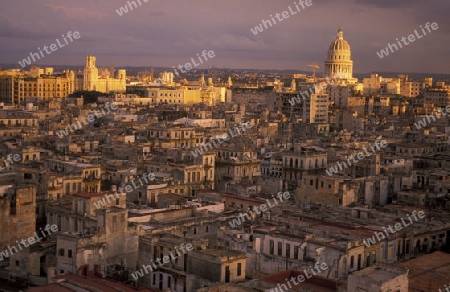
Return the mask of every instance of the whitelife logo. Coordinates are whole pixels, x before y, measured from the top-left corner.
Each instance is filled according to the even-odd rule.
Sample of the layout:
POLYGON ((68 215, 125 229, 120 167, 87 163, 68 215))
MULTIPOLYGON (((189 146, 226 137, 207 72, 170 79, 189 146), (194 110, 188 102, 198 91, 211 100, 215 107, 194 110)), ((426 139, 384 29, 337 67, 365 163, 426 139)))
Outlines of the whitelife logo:
MULTIPOLYGON (((30 56, 26 59, 19 61, 20 66, 23 68, 27 66, 27 65, 31 65, 31 58, 35 63, 36 61, 36 57, 38 61, 42 57, 43 59, 45 56, 40 48, 41 47, 38 47, 39 53, 36 53, 30 52, 30 56), (40 52, 41 57, 39 55, 40 52)), ((75 40, 80 38, 80 32, 76 31, 72 33, 72 31, 68 31, 66 36, 69 38, 70 42, 73 42, 75 38, 75 40)), ((52 44, 48 47, 44 45, 43 49, 47 54, 48 55, 57 50, 58 48, 56 44, 52 44), (50 47, 50 51, 48 50, 50 47)), ((69 44, 69 43, 63 34, 62 36, 64 40, 65 44, 61 44, 61 43, 58 37, 56 41, 58 45, 60 49, 61 48, 69 44)))
MULTIPOLYGON (((105 102, 105 106, 107 110, 107 114, 102 106, 100 109, 101 109, 101 113, 97 112, 97 110, 94 110, 94 116, 93 114, 89 114, 86 120, 86 117, 82 117, 81 119, 84 124, 84 125, 88 125, 89 122, 94 122, 95 118, 99 118, 108 114, 113 110, 113 111, 117 109, 117 105, 113 103, 105 102)), ((70 125, 65 128, 65 130, 61 130, 56 132, 56 135, 60 138, 62 138, 69 135, 69 129, 71 133, 75 130, 81 130, 82 128, 81 124, 78 118, 76 118, 77 122, 70 125)))
POLYGON ((292 289, 291 281, 293 285, 298 285, 303 282, 307 279, 309 279, 318 274, 329 269, 328 265, 324 262, 319 264, 319 262, 316 262, 314 266, 314 267, 309 266, 309 270, 311 273, 310 275, 306 269, 303 270, 303 274, 300 274, 296 277, 298 278, 292 277, 288 281, 287 277, 286 280, 285 278, 286 284, 281 284, 279 283, 276 288, 271 289, 269 292, 277 292, 290 291, 290 289, 292 289), (289 289, 286 287, 289 286, 289 289))
POLYGON ((315 83, 309 86, 308 85, 308 90, 304 91, 299 91, 299 95, 298 93, 297 96, 290 99, 289 102, 291 106, 295 106, 294 105, 299 103, 307 97, 308 97, 309 99, 311 94, 318 93, 324 90, 329 86, 327 85, 332 85, 336 83, 338 78, 340 78, 344 73, 339 72, 332 77, 334 80, 330 81, 329 77, 326 77, 326 81, 321 82, 319 83, 315 83), (300 97, 301 94, 302 100, 300 97))
POLYGON ((8 154, 6 160, 3 156, 2 159, 4 162, 4 167, 0 166, 0 170, 6 169, 6 168, 10 167, 15 162, 19 162, 21 160, 21 156, 18 154, 8 154), (14 159, 14 162, 13 161, 14 159))
MULTIPOLYGON (((179 64, 177 68, 182 72, 180 73, 185 73, 193 68, 192 65, 193 64, 196 67, 203 63, 202 59, 199 54, 196 54, 200 63, 201 64, 197 64, 194 59, 195 58, 191 58, 192 64, 190 63, 189 62, 184 65, 184 66, 179 64), (186 70, 186 71, 183 70, 183 66, 186 70)), ((213 50, 208 51, 204 50, 201 55, 205 60, 205 62, 208 61, 208 57, 211 59, 215 57, 215 54, 213 50)), ((173 66, 174 72, 178 77, 179 75, 175 66, 173 66)))
POLYGON ((219 145, 223 144, 224 142, 229 140, 229 139, 237 136, 238 135, 245 133, 246 129, 248 129, 252 128, 252 124, 249 122, 244 124, 243 125, 241 121, 240 125, 236 126, 234 129, 237 135, 233 135, 233 133, 232 129, 229 129, 230 136, 229 137, 228 133, 224 133, 225 137, 223 137, 223 139, 219 138, 213 138, 210 142, 206 143, 202 143, 201 147, 196 148, 192 151, 191 152, 194 157, 196 157, 213 148, 212 144, 214 144, 214 147, 218 147, 218 146, 215 141, 215 139, 217 139, 219 145), (208 145, 209 149, 207 147, 208 145))
MULTIPOLYGON (((132 192, 134 187, 134 190, 138 189, 144 185, 140 177, 138 176, 138 180, 140 183, 139 187, 135 183, 135 179, 131 182, 133 186, 132 187, 129 183, 124 187, 125 191, 126 192, 123 192, 123 188, 119 187, 117 191, 115 191, 114 195, 113 193, 105 194, 103 199, 97 201, 93 203, 96 209, 100 209, 106 207, 108 203, 115 202, 116 199, 119 199, 120 195, 124 196, 128 193, 132 192)), ((149 185, 149 181, 153 181, 155 179, 155 175, 153 173, 147 174, 149 173, 146 173, 142 174, 142 179, 149 185)))
POLYGON ((369 144, 370 147, 372 151, 372 153, 368 152, 366 147, 362 147, 364 148, 365 155, 363 152, 359 152, 356 154, 357 158, 353 155, 352 155, 347 159, 348 165, 344 162, 346 161, 337 162, 335 167, 331 167, 325 171, 328 176, 332 176, 334 172, 336 175, 340 171, 352 165, 351 161, 350 163, 350 158, 355 163, 362 160, 366 157, 368 157, 376 153, 376 151, 381 149, 380 146, 384 148, 388 145, 386 141, 384 140, 376 140, 373 146, 375 146, 376 149, 369 144))
MULTIPOLYGON (((410 34, 407 38, 409 42, 409 44, 406 40, 406 37, 402 36, 401 40, 405 46, 408 45, 416 40, 416 36, 418 40, 427 34, 421 24, 420 27, 424 35, 420 35, 417 31, 417 29, 414 30, 415 36, 414 34, 410 34)), ((381 60, 384 56, 389 56, 389 48, 391 51, 391 53, 394 53, 393 47, 397 52, 399 49, 395 43, 391 45, 390 42, 387 47, 384 49, 380 50, 377 54, 381 60)), ((439 28, 437 23, 435 22, 432 23, 428 22, 424 25, 430 34, 431 33, 430 26, 432 30, 436 30, 439 28)), ((396 37, 397 44, 398 44, 401 49, 402 45, 400 41, 396 37)))
MULTIPOLYGON (((127 1, 128 6, 126 5, 123 6, 118 9, 116 9, 116 11, 120 17, 121 16, 124 14, 128 13, 128 9, 129 6, 131 12, 133 10, 132 3, 134 6, 134 8, 137 8, 138 6, 136 2, 136 1, 131 1, 127 1)), ((138 0, 137 0, 138 4, 139 2, 139 6, 142 6, 141 0, 138 0)), ((150 0, 142 0, 145 4, 146 3, 150 0)))
MULTIPOLYGON (((275 205, 271 205, 269 199, 266 199, 268 206, 265 204, 261 204, 259 207, 260 211, 258 211, 258 206, 254 207, 254 210, 251 210, 246 213, 240 213, 238 218, 234 219, 231 221, 229 223, 232 228, 236 228, 234 227, 239 226, 244 222, 245 222, 244 215, 249 220, 253 219, 257 215, 261 214, 261 212, 265 212, 267 211, 267 207, 271 208, 277 206, 278 202, 276 198, 272 194, 273 201, 275 205)), ((281 203, 284 200, 288 200, 291 196, 289 192, 283 192, 285 193, 278 192, 277 196, 281 203)))
MULTIPOLYGON (((284 11, 280 14, 280 13, 276 13, 275 16, 279 22, 283 21, 285 19, 289 18, 289 16, 294 15, 301 11, 300 7, 298 5, 300 5, 301 6, 303 10, 312 5, 312 0, 299 0, 297 5, 297 2, 294 2, 297 11, 293 10, 290 5, 289 7, 288 5, 289 13, 288 11, 284 11), (282 18, 281 19, 280 15, 282 16, 282 18)), ((273 21, 273 25, 276 25, 277 23, 272 15, 270 15, 270 17, 272 21, 272 22, 270 20, 265 20, 263 19, 261 24, 260 25, 250 29, 253 34, 256 35, 263 32, 263 24, 266 30, 267 28, 272 27, 272 23, 273 21), (269 27, 267 25, 268 23, 269 27)))
MULTIPOLYGON (((47 234, 40 228, 43 238, 38 236, 37 232, 34 232, 35 237, 31 237, 27 239, 27 241, 26 242, 23 238, 20 242, 16 240, 17 246, 13 246, 12 247, 8 246, 6 250, 0 252, 0 261, 7 258, 15 253, 19 253, 17 247, 21 250, 22 250, 22 248, 21 244, 26 248, 31 245, 37 242, 40 242, 42 239, 47 237, 47 234), (16 250, 15 251, 14 253, 12 249, 16 250), (28 245, 27 243, 28 240, 28 245)), ((54 224, 55 225, 46 225, 44 229, 46 231, 47 231, 48 235, 52 235, 50 231, 55 232, 59 231, 58 230, 58 226, 54 224)))
MULTIPOLYGON (((384 240, 387 236, 388 239, 389 235, 389 234, 385 227, 383 227, 384 233, 385 231, 386 236, 381 232, 375 232, 375 235, 363 241, 366 246, 369 247, 373 244, 374 244, 378 241, 384 240), (376 240, 375 238, 376 235, 376 240)), ((393 230, 393 226, 391 225, 388 226, 388 230, 393 234, 394 234, 402 229, 414 223, 409 214, 406 216, 409 218, 410 224, 407 224, 404 220, 404 218, 401 218, 401 220, 402 224, 398 223, 394 224, 395 230, 393 230), (402 226, 403 223, 403 228, 402 226)), ((425 213, 422 211, 416 212, 418 211, 413 211, 411 216, 415 219, 416 223, 418 220, 417 216, 421 219, 425 218, 425 213)))
POLYGON ((434 113, 436 114, 431 115, 427 115, 421 120, 419 120, 415 123, 414 124, 417 129, 421 129, 422 127, 426 127, 428 123, 431 123, 431 119, 433 119, 433 123, 434 122, 442 117, 446 117, 449 112, 450 114, 450 105, 448 105, 447 107, 446 105, 445 111, 441 108, 438 107, 438 112, 434 113), (440 115, 437 113, 440 112, 440 115))

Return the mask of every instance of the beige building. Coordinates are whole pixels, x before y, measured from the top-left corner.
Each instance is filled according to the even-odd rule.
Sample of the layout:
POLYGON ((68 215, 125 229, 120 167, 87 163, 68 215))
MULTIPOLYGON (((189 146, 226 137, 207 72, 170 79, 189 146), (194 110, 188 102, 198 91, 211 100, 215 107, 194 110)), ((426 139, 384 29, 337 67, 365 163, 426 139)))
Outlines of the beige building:
POLYGON ((421 92, 423 85, 423 83, 421 82, 412 82, 408 81, 408 82, 401 83, 400 88, 400 93, 402 96, 409 97, 414 97, 418 96, 421 92))
POLYGON ((342 108, 344 108, 348 106, 349 102, 349 98, 351 97, 352 93, 352 89, 350 86, 338 85, 336 86, 331 86, 330 91, 330 100, 335 104, 333 105, 342 108))
POLYGON ((318 83, 303 83, 298 86, 299 92, 272 92, 270 97, 273 101, 269 105, 269 109, 273 111, 280 111, 287 117, 294 121, 300 121, 304 123, 328 123, 329 94, 324 93, 327 91, 320 89, 318 83))
POLYGON ((139 239, 139 255, 136 266, 139 268, 146 266, 146 271, 149 272, 135 282, 140 286, 144 286, 166 291, 187 291, 187 280, 188 258, 190 255, 190 250, 187 254, 179 250, 180 256, 178 256, 174 248, 179 246, 189 244, 184 238, 170 237, 156 238, 148 236, 141 236, 139 239), (164 256, 169 256, 171 252, 176 259, 164 265, 157 265, 155 259, 158 258, 163 259, 164 256), (151 264, 153 260, 157 269, 154 269, 151 264))
POLYGON ((296 203, 305 205, 316 204, 320 204, 323 206, 327 206, 331 205, 336 206, 347 206, 357 201, 357 193, 354 186, 347 180, 340 178, 325 176, 305 175, 296 192, 296 203))
POLYGON ((233 283, 244 282, 246 277, 246 262, 247 256, 242 252, 212 248, 208 248, 203 250, 193 250, 187 258, 188 260, 188 268, 189 278, 193 277, 196 280, 191 282, 186 291, 190 291, 217 283, 233 283))
POLYGON ((374 266, 355 272, 348 277, 348 291, 357 292, 389 292, 393 291, 400 292, 408 292, 409 283, 408 276, 408 269, 380 265, 374 266))
POLYGON ((301 184, 301 181, 305 175, 315 175, 323 173, 323 172, 327 166, 327 156, 326 152, 317 147, 311 146, 301 148, 300 151, 290 152, 286 152, 282 154, 282 165, 283 171, 282 175, 284 183, 295 187, 301 184))
POLYGON ((217 150, 217 154, 215 162, 215 185, 217 190, 224 190, 228 184, 243 182, 247 182, 251 184, 256 184, 259 180, 261 173, 260 159, 257 158, 256 152, 248 150, 235 149, 223 147, 217 150))
POLYGON ((145 91, 144 99, 146 99, 146 103, 158 105, 181 105, 185 106, 189 105, 193 105, 197 103, 204 103, 211 106, 224 102, 226 97, 226 87, 219 87, 209 86, 204 88, 191 88, 187 87, 171 88, 152 88, 145 91))
POLYGON ((59 75, 38 75, 35 77, 19 72, 7 75, 0 73, 0 102, 11 103, 17 104, 29 97, 37 97, 43 99, 47 99, 56 97, 59 98, 66 97, 75 91, 75 76, 73 70, 59 75))
POLYGON ((69 272, 75 272, 81 269, 93 270, 95 264, 101 272, 105 274, 108 268, 112 268, 116 265, 120 265, 126 269, 131 269, 135 267, 138 251, 138 235, 135 228, 128 227, 127 214, 127 210, 123 208, 113 207, 98 211, 97 216, 97 224, 85 227, 82 232, 71 233, 73 232, 60 233, 57 237, 57 264, 58 274, 69 272))
POLYGON ((106 275, 116 264, 126 269, 133 269, 137 260, 138 238, 136 227, 128 226, 128 212, 126 208, 126 196, 121 196, 117 199, 113 192, 103 192, 101 193, 83 193, 77 194, 70 198, 49 203, 47 207, 47 224, 56 224, 61 232, 57 234, 56 265, 58 275, 67 272, 77 273, 77 271, 94 270, 106 275), (113 202, 107 208, 97 209, 94 204, 98 199, 103 199, 106 194, 113 198, 113 202))
POLYGON ((25 129, 30 133, 37 129, 39 125, 39 118, 34 113, 20 110, 2 110, 0 113, 0 126, 1 130, 0 137, 7 137, 6 133, 14 129, 24 130, 25 129), (1 134, 4 130, 3 136, 1 134))
POLYGON ((379 93, 381 88, 381 84, 383 81, 383 77, 377 74, 371 74, 370 78, 364 78, 363 81, 364 94, 366 95, 369 94, 379 93))
POLYGON ((83 90, 87 90, 91 91, 93 90, 106 93, 113 91, 126 91, 126 70, 118 70, 117 77, 118 78, 114 78, 109 70, 103 70, 99 75, 99 71, 96 65, 96 57, 92 56, 86 56, 86 65, 84 69, 83 78, 83 90))
POLYGON ((450 104, 450 89, 446 87, 447 88, 431 88, 427 90, 425 90, 424 94, 424 98, 426 102, 430 102, 434 103, 435 106, 444 107, 445 107, 450 104))
POLYGON ((327 94, 321 93, 311 94, 310 111, 310 123, 324 123, 324 124, 328 123, 328 117, 329 99, 329 95, 327 94))

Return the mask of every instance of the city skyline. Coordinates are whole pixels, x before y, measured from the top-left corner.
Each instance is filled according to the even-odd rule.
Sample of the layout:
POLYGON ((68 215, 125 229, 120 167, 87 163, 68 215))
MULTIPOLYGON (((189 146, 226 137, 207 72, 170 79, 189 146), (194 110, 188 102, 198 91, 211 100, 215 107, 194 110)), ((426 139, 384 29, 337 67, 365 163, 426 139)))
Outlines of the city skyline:
POLYGON ((450 41, 445 13, 448 2, 436 0, 433 5, 412 0, 406 9, 400 2, 392 4, 387 1, 373 1, 365 2, 345 0, 338 3, 329 1, 315 2, 307 9, 297 13, 256 35, 250 30, 272 15, 283 12, 289 6, 295 7, 294 1, 282 1, 261 5, 262 1, 214 3, 198 1, 196 6, 180 2, 175 7, 160 1, 141 1, 141 5, 120 16, 115 11, 127 5, 127 1, 115 0, 106 4, 99 1, 64 4, 44 0, 29 4, 29 9, 24 10, 14 3, 7 3, 1 13, 0 39, 5 45, 0 48, 0 64, 15 64, 24 58, 39 47, 47 45, 68 31, 80 31, 81 37, 77 42, 55 52, 43 59, 37 61, 32 65, 83 65, 84 55, 96 55, 103 63, 98 65, 133 66, 151 66, 170 67, 186 63, 197 53, 206 49, 215 51, 217 57, 197 68, 204 69, 211 67, 241 69, 293 70, 308 71, 306 64, 318 63, 322 72, 328 46, 335 37, 339 27, 344 30, 346 39, 352 48, 355 74, 371 72, 411 72, 447 74, 450 61, 446 58, 446 46, 450 41), (440 28, 429 36, 381 60, 376 53, 384 48, 427 22, 437 22, 440 28), (23 18, 19 23, 15 19, 19 16, 23 18))

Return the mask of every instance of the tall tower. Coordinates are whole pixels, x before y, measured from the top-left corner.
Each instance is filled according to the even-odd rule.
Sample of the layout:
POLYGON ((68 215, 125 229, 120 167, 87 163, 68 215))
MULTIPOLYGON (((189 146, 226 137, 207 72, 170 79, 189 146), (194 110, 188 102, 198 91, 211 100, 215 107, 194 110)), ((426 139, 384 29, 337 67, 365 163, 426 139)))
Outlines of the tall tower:
POLYGON ((206 85, 205 76, 204 78, 204 73, 202 73, 202 76, 200 80, 200 85, 203 87, 207 86, 206 85))
POLYGON ((86 63, 83 74, 83 90, 96 90, 98 78, 98 69, 96 66, 96 57, 94 56, 86 56, 86 63))
POLYGON ((338 29, 337 38, 333 41, 329 47, 328 52, 327 59, 324 63, 325 73, 324 71, 326 77, 332 77, 344 79, 352 79, 353 67, 353 62, 351 59, 351 50, 349 45, 347 41, 343 37, 343 33, 342 29, 338 29))
POLYGON ((227 85, 229 86, 227 87, 232 87, 233 85, 232 80, 230 75, 229 75, 227 83, 229 83, 227 85))
POLYGON ((292 91, 296 91, 296 87, 297 88, 295 79, 293 78, 291 82, 291 89, 292 91))

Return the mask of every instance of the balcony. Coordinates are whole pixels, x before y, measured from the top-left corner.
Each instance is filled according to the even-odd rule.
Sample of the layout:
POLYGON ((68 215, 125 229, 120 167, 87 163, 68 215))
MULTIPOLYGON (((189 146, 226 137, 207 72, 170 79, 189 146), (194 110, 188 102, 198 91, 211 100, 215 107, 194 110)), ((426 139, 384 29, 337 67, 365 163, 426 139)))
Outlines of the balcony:
POLYGON ((96 176, 92 174, 93 175, 90 175, 84 178, 83 181, 87 182, 92 181, 100 180, 100 177, 98 176, 96 176))

